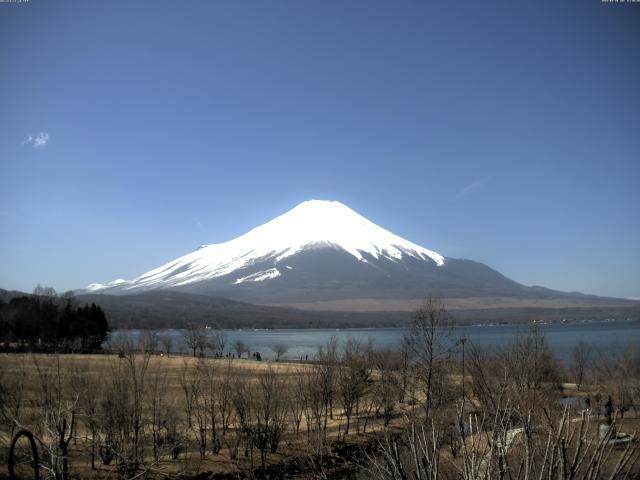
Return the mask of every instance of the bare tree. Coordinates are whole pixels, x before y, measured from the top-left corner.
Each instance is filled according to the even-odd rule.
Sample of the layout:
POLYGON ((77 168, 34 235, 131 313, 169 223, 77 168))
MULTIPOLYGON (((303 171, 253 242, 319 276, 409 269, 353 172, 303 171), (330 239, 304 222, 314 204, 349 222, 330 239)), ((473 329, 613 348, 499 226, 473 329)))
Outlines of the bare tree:
POLYGON ((221 330, 217 329, 213 331, 213 334, 209 338, 209 347, 213 352, 216 357, 220 357, 224 356, 224 352, 228 341, 226 334, 221 330))
POLYGON ((371 363, 366 352, 364 352, 361 344, 357 339, 349 338, 346 343, 342 361, 337 371, 337 384, 344 414, 346 418, 345 435, 349 435, 350 422, 354 411, 358 413, 359 402, 369 389, 371 381, 371 363))
MULTIPOLYGON (((498 478, 518 479, 545 478, 557 480, 608 478, 628 478, 638 460, 638 444, 631 442, 621 449, 613 449, 609 442, 612 437, 611 429, 604 438, 598 439, 589 433, 590 417, 584 414, 575 422, 569 409, 564 409, 557 419, 548 416, 544 424, 534 424, 530 415, 503 405, 492 416, 471 417, 467 428, 459 428, 454 433, 460 449, 461 459, 450 467, 442 458, 443 437, 441 429, 432 419, 430 423, 412 422, 401 436, 385 435, 379 445, 379 455, 369 456, 371 477, 382 480, 411 479, 418 480, 457 479, 470 480, 498 478)), ((459 406, 456 425, 463 425, 463 409, 459 406)))
POLYGON ((294 425, 296 436, 299 436, 300 428, 303 416, 307 409, 307 402, 308 392, 306 388, 305 375, 299 372, 293 375, 293 383, 292 387, 293 391, 289 403, 289 407, 294 425))
MULTIPOLYGON (((16 368, 9 371, 4 362, 0 362, 0 425, 1 429, 9 433, 9 438, 13 437, 17 425, 21 424, 24 410, 26 406, 25 396, 26 392, 27 368, 26 362, 27 357, 19 356, 16 368)), ((1 442, 2 436, 0 436, 1 442)))
POLYGON ((243 354, 244 353, 248 351, 248 346, 241 340, 235 340, 232 345, 239 359, 240 358, 241 358, 243 354))
POLYGON ((41 415, 42 431, 40 442, 49 458, 47 469, 55 479, 69 480, 69 444, 74 437, 77 410, 78 394, 71 391, 69 380, 62 368, 60 358, 57 354, 51 363, 45 366, 34 355, 33 359, 38 375, 38 379, 41 390, 37 400, 37 408, 41 415))
POLYGON ((206 412, 206 418, 209 424, 211 435, 211 449, 212 453, 217 454, 220 449, 220 442, 218 433, 219 417, 218 408, 220 404, 219 397, 222 395, 221 388, 223 381, 218 374, 215 362, 205 361, 200 361, 198 366, 202 380, 201 394, 204 398, 204 408, 206 412))
POLYGON ((103 368, 98 371, 97 377, 91 376, 79 369, 75 369, 71 374, 72 388, 78 395, 78 403, 79 411, 78 416, 84 425, 86 432, 92 436, 89 441, 90 445, 91 470, 95 470, 96 448, 98 445, 98 436, 100 431, 99 412, 100 399, 102 396, 102 382, 101 377, 104 375, 103 368))
POLYGON ((253 406, 251 410, 253 414, 251 424, 252 443, 257 447, 260 452, 262 466, 264 467, 267 452, 276 453, 280 442, 281 436, 286 426, 285 420, 286 410, 286 405, 284 401, 284 385, 282 379, 274 370, 270 368, 259 375, 257 388, 252 397, 253 406))
POLYGON ((288 348, 285 344, 281 343, 277 343, 271 347, 272 350, 276 356, 276 362, 277 362, 288 352, 288 348))
POLYGON ((304 389, 306 392, 306 409, 305 409, 307 429, 308 435, 315 432, 313 446, 317 454, 321 453, 324 445, 326 430, 326 424, 325 417, 327 413, 328 398, 327 397, 329 389, 326 384, 327 378, 323 371, 322 367, 317 364, 303 372, 304 384, 304 389))
POLYGON ((553 381, 558 379, 558 364, 546 341, 545 337, 541 330, 535 325, 525 331, 519 332, 511 346, 510 356, 507 364, 511 366, 512 378, 520 389, 527 390, 534 390, 539 389, 543 382, 553 381))
POLYGON ((203 359, 200 359, 197 364, 192 366, 192 377, 193 382, 191 386, 193 395, 193 415, 196 421, 193 430, 197 440, 200 457, 202 459, 206 458, 207 445, 207 431, 209 415, 209 398, 205 384, 207 374, 203 359))
POLYGON ((233 412, 232 395, 232 381, 235 376, 231 365, 231 360, 229 360, 221 373, 219 392, 217 396, 217 409, 221 422, 222 436, 225 436, 230 425, 233 412))
MULTIPOLYGON (((396 354, 392 349, 384 349, 386 350, 377 351, 373 357, 374 366, 378 373, 379 377, 373 386, 373 391, 372 400, 377 402, 377 411, 382 410, 385 428, 390 423, 396 404, 402 400, 403 394, 402 382, 403 378, 403 359, 402 354, 396 354)), ((365 432, 366 430, 366 423, 368 416, 365 420, 365 432)), ((375 406, 371 403, 370 407, 375 406)))
POLYGON ((497 357, 505 372, 511 400, 523 411, 531 410, 536 411, 539 416, 543 407, 551 408, 556 405, 550 392, 556 389, 560 376, 560 365, 547 344, 545 336, 536 325, 517 333, 512 344, 497 351, 497 357))
POLYGON ((109 428, 108 432, 114 438, 108 438, 109 446, 117 461, 117 470, 119 478, 129 478, 133 476, 144 460, 144 411, 146 387, 146 377, 150 357, 148 353, 142 354, 133 349, 129 349, 111 365, 111 373, 103 404, 103 414, 108 420, 109 428))
POLYGON ((207 332, 204 327, 193 324, 188 324, 182 332, 183 337, 186 345, 192 352, 194 357, 196 357, 198 353, 203 354, 207 344, 207 332))
POLYGON ((160 337, 160 345, 161 343, 163 349, 168 357, 171 353, 173 345, 173 338, 170 334, 165 334, 160 337))
POLYGON ((55 289, 50 287, 43 286, 39 284, 33 289, 33 296, 37 297, 41 301, 49 301, 54 298, 57 297, 57 293, 55 289))
POLYGON ((325 402, 325 410, 323 431, 326 431, 326 425, 329 418, 333 420, 333 405, 336 388, 336 366, 338 362, 338 356, 337 352, 338 346, 338 340, 336 336, 332 336, 326 345, 321 345, 318 349, 316 361, 319 377, 323 391, 323 395, 325 402))
POLYGON ((412 368, 411 362, 412 352, 412 347, 409 342, 410 336, 405 336, 402 340, 399 353, 400 364, 399 365, 399 371, 401 376, 400 381, 400 403, 404 403, 407 395, 412 399, 414 395, 412 390, 414 382, 411 382, 411 377, 410 373, 412 368))
POLYGON ((441 300, 435 297, 428 297, 416 311, 414 317, 414 322, 410 331, 404 339, 415 359, 417 367, 422 378, 424 387, 424 409, 428 418, 432 405, 438 400, 434 398, 434 386, 438 378, 444 377, 442 370, 442 361, 449 356, 451 345, 449 328, 450 320, 444 304, 441 300))
POLYGON ((467 363, 468 368, 472 382, 472 388, 475 396, 477 397, 485 412, 495 413, 498 409, 502 398, 511 380, 509 375, 507 366, 502 361, 504 357, 498 355, 494 348, 481 348, 471 342, 468 348, 467 363))
MULTIPOLYGON (((241 433, 245 443, 245 457, 250 457, 251 468, 253 471, 253 450, 255 445, 252 425, 253 405, 251 401, 252 391, 252 387, 244 377, 239 377, 233 384, 232 401, 234 408, 237 424, 235 428, 236 433, 241 433)), ((241 438, 236 434, 232 440, 233 444, 229 444, 231 459, 234 460, 237 454, 238 443, 241 438)))
POLYGON ((612 349, 605 352, 601 352, 596 367, 598 382, 605 393, 604 398, 611 394, 615 404, 620 406, 620 414, 623 416, 630 406, 634 404, 634 409, 637 409, 634 401, 640 399, 640 349, 635 343, 631 343, 622 348, 612 349))
POLYGON ((592 354, 592 349, 590 345, 582 341, 575 345, 572 351, 572 365, 571 365, 574 376, 575 383, 577 384, 578 388, 581 388, 585 378, 588 368, 589 370, 592 354))
POLYGON ((193 426, 193 418, 194 406, 198 392, 200 378, 196 370, 187 359, 184 359, 179 374, 179 382, 183 395, 183 403, 185 414, 187 421, 187 426, 190 430, 193 426))
POLYGON ((228 416, 225 421, 225 415, 221 413, 221 417, 223 425, 223 431, 222 440, 226 446, 229 455, 229 459, 233 462, 237 462, 238 458, 238 452, 241 442, 246 436, 245 434, 246 430, 245 426, 247 422, 246 401, 246 383, 243 377, 234 377, 234 383, 226 382, 229 377, 230 368, 228 368, 224 377, 227 388, 229 405, 228 416))
POLYGON ((146 329, 141 332, 139 342, 139 347, 143 352, 151 354, 155 354, 158 349, 159 341, 159 334, 155 331, 146 329))
POLYGON ((167 372, 160 364, 156 364, 156 366, 151 373, 151 379, 149 383, 150 389, 147 400, 148 404, 147 406, 149 418, 149 426, 151 438, 153 457, 156 462, 160 460, 163 454, 170 453, 174 459, 177 458, 181 441, 177 434, 175 407, 173 398, 166 395, 165 387, 167 383, 167 372))

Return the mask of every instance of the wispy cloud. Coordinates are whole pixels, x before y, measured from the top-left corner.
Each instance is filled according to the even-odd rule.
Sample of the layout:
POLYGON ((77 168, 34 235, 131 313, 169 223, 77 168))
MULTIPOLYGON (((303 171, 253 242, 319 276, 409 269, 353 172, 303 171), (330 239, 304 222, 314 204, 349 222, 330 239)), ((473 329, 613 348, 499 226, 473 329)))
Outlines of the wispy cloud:
POLYGON ((196 224, 201 230, 204 226, 203 224, 198 218, 194 218, 196 224))
POLYGON ((23 145, 31 145, 35 149, 39 149, 43 148, 48 144, 50 137, 47 132, 40 132, 34 135, 29 135, 25 140, 20 143, 23 145))
POLYGON ((483 187, 492 179, 492 175, 489 175, 476 180, 459 190, 456 196, 457 198, 461 198, 465 197, 469 195, 475 191, 483 187))

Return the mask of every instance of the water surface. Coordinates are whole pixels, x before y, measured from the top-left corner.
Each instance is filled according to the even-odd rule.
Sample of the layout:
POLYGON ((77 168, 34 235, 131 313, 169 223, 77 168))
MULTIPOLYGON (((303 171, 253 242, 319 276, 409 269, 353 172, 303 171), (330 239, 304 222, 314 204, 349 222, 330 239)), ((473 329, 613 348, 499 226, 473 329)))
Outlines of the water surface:
MULTIPOLYGON (((259 351, 264 358, 274 357, 272 347, 277 344, 284 344, 288 349, 286 357, 291 359, 312 358, 320 345, 326 345, 334 335, 343 344, 349 338, 354 338, 364 342, 372 341, 377 348, 397 348, 408 331, 408 328, 356 328, 352 329, 284 329, 264 330, 256 329, 234 330, 224 330, 227 340, 227 349, 232 350, 231 343, 240 339, 252 352, 259 351)), ((572 348, 581 341, 591 345, 595 350, 604 352, 623 348, 631 343, 640 345, 640 320, 611 320, 584 322, 544 324, 537 326, 544 335, 550 347, 559 358, 566 359, 570 357, 572 348)), ((452 328, 449 333, 451 340, 467 337, 468 341, 480 346, 499 346, 511 342, 518 333, 525 332, 531 326, 505 325, 487 325, 483 326, 462 326, 452 328)), ((173 339, 173 350, 178 351, 187 351, 183 333, 179 330, 156 331, 160 335, 170 335, 173 339)), ((115 339, 124 335, 139 337, 141 331, 114 331, 111 337, 115 339)))

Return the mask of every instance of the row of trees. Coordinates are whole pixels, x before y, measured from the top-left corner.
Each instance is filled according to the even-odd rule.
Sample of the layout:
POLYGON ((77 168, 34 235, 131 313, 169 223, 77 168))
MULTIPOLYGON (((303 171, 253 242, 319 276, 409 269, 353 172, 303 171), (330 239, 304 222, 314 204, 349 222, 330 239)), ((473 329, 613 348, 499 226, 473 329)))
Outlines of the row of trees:
POLYGON ((0 347, 6 351, 62 351, 89 352, 100 349, 108 334, 109 326, 105 315, 101 308, 95 304, 79 306, 70 292, 59 297, 53 289, 37 287, 33 295, 13 298, 7 303, 0 301, 0 347))
MULTIPOLYGON (((250 346, 240 339, 230 342, 223 330, 192 324, 188 324, 180 331, 180 335, 175 335, 167 332, 163 333, 151 330, 142 330, 137 342, 139 348, 150 353, 163 353, 169 355, 176 349, 185 349, 194 357, 212 356, 216 358, 229 357, 243 358, 244 355, 249 359, 252 355, 250 346)), ((117 351, 132 346, 132 336, 121 332, 105 346, 109 350, 117 351)), ((276 361, 280 361, 288 353, 288 347, 282 343, 276 343, 270 347, 276 361)), ((261 353, 253 351, 253 358, 261 360, 261 353)))

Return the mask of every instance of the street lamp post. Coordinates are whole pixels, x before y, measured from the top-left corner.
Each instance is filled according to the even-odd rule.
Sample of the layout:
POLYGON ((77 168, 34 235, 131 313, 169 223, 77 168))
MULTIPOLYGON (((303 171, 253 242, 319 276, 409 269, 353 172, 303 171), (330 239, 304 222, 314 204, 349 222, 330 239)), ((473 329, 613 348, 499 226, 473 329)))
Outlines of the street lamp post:
POLYGON ((462 397, 463 407, 464 409, 465 395, 465 344, 467 339, 465 337, 461 338, 460 338, 459 342, 462 348, 462 397))

